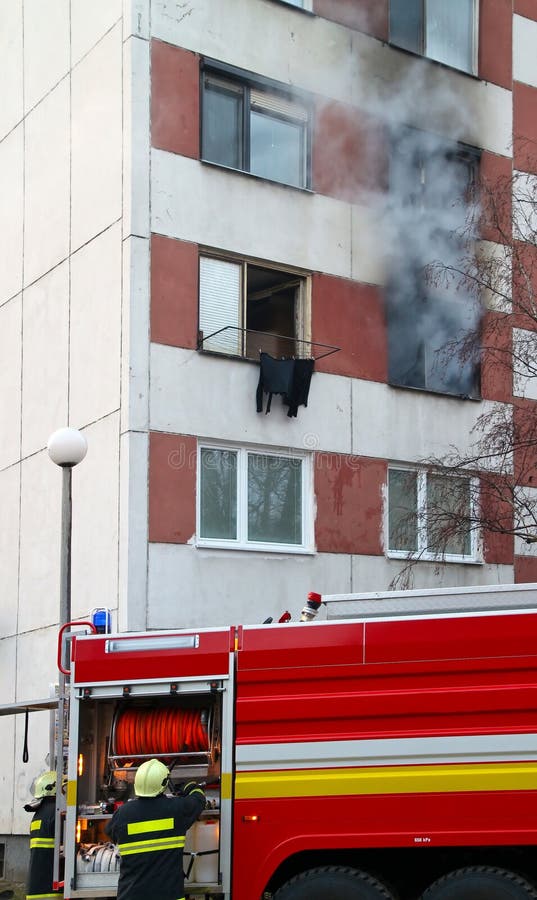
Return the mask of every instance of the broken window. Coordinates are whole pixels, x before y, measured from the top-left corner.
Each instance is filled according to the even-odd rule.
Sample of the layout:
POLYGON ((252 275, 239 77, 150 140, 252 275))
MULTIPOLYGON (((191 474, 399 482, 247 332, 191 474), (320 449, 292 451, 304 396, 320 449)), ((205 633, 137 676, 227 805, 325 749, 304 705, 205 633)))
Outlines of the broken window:
POLYGON ((477 534, 472 524, 475 519, 472 510, 476 500, 477 485, 474 479, 457 477, 428 472, 421 470, 390 468, 388 484, 388 541, 389 555, 405 557, 418 554, 421 559, 443 559, 454 561, 477 558, 477 534))
POLYGON ((305 188, 309 186, 309 148, 310 118, 308 106, 294 99, 288 92, 271 82, 253 80, 247 77, 230 77, 228 66, 215 69, 206 67, 203 71, 202 156, 205 160, 285 184, 305 188))
POLYGON ((307 356, 307 333, 308 283, 305 277, 289 271, 262 265, 256 262, 203 255, 200 258, 199 309, 200 346, 205 350, 258 360, 261 349, 275 357, 307 356))
POLYGON ((471 148, 449 145, 437 137, 414 129, 404 128, 398 131, 393 142, 390 171, 389 218, 392 229, 390 252, 390 267, 386 296, 388 318, 389 382, 395 385, 418 388, 465 397, 479 397, 479 333, 480 311, 478 299, 469 291, 463 275, 473 236, 470 224, 474 216, 473 188, 478 162, 478 153, 471 148))
POLYGON ((208 445, 199 447, 198 470, 198 544, 263 549, 309 550, 311 542, 310 525, 311 492, 309 486, 310 458, 305 454, 208 445))
POLYGON ((470 73, 476 72, 477 5, 475 0, 399 0, 390 0, 390 40, 395 45, 470 73))

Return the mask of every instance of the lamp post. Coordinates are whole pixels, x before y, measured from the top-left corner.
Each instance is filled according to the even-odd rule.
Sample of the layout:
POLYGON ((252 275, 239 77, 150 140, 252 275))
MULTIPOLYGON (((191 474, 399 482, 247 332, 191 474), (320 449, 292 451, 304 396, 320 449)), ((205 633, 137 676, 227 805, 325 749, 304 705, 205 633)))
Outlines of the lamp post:
MULTIPOLYGON (((60 628, 71 620, 71 545, 72 523, 72 468, 83 460, 87 452, 87 442, 85 436, 78 430, 68 427, 57 430, 50 436, 47 447, 51 460, 62 469, 62 504, 61 527, 60 582, 60 628)), ((70 677, 60 670, 59 681, 58 710, 56 724, 56 736, 51 735, 51 762, 54 757, 54 742, 55 749, 57 780, 55 827, 57 839, 54 843, 53 878, 54 891, 60 887, 61 854, 60 846, 63 842, 63 828, 66 810, 66 799, 61 788, 66 769, 65 748, 65 736, 68 729, 68 713, 69 703, 66 690, 70 677)), ((65 641, 62 648, 61 661, 64 670, 69 670, 69 643, 65 641)))
MULTIPOLYGON (((71 546, 72 524, 72 469, 83 460, 87 452, 87 442, 85 436, 79 431, 73 428, 65 427, 54 432, 49 439, 47 447, 50 458, 57 465, 62 468, 62 504, 61 527, 60 580, 60 627, 71 620, 71 546)), ((62 662, 67 669, 65 657, 67 644, 65 644, 62 662)))

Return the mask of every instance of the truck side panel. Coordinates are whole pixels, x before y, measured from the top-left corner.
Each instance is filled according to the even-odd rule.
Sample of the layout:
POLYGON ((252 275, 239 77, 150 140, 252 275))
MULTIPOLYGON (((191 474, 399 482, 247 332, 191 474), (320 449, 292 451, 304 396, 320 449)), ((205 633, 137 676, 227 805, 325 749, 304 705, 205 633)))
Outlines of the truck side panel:
POLYGON ((534 813, 537 796, 537 614, 523 613, 491 616, 451 616, 439 618, 324 624, 283 629, 244 629, 237 659, 236 765, 234 847, 234 900, 258 899, 275 869, 288 855, 305 850, 340 848, 523 844, 537 842, 537 824, 534 813))

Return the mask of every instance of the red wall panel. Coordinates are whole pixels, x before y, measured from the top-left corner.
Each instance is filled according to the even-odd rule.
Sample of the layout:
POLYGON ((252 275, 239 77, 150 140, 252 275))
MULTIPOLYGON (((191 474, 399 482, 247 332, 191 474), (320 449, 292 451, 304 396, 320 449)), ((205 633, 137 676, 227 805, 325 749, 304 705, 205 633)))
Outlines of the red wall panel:
POLYGON ((514 82, 513 91, 513 127, 514 161, 515 168, 526 172, 537 173, 537 88, 518 82, 514 82))
POLYGON ((383 509, 382 491, 387 479, 387 465, 385 461, 341 454, 317 453, 314 460, 315 472, 315 491, 317 506, 315 533, 317 550, 322 552, 382 555, 383 509))
POLYGON ((481 231, 482 237, 488 240, 505 243, 509 241, 512 231, 511 226, 512 204, 512 159, 483 151, 481 157, 479 173, 480 187, 480 197, 482 205, 481 231))
POLYGON ((312 280, 312 340, 341 347, 340 351, 316 363, 317 371, 382 382, 387 381, 387 336, 382 296, 379 288, 328 275, 316 274, 312 280))
POLYGON ((488 522, 494 524, 500 531, 483 528, 483 543, 484 561, 491 564, 502 565, 513 565, 514 541, 512 534, 508 533, 512 528, 513 520, 512 506, 509 500, 509 484, 502 480, 500 476, 491 473, 481 478, 481 504, 484 524, 488 522))
POLYGON ((169 543, 187 543, 195 532, 196 524, 196 441, 195 437, 154 432, 150 436, 149 459, 149 541, 169 543))
POLYGON ((388 40, 388 0, 313 0, 313 11, 318 15, 355 29, 369 34, 382 40, 388 40))
POLYGON ((483 322, 482 340, 481 393, 483 399, 509 403, 512 398, 512 345, 510 321, 502 314, 488 312, 485 316, 483 322))
POLYGON ((193 349, 197 347, 198 315, 198 245, 153 234, 151 238, 151 340, 158 343, 193 349))
POLYGON ((510 89, 512 82, 512 0, 481 0, 479 24, 479 53, 478 72, 480 78, 510 89))
POLYGON ((518 555, 514 557, 514 567, 515 575, 514 579, 515 583, 537 583, 537 557, 531 556, 522 556, 518 555))
POLYGON ((514 457, 515 477, 518 484, 537 487, 537 402, 533 400, 525 400, 521 398, 515 398, 513 406, 514 436, 514 457))
POLYGON ((514 0, 514 11, 518 14, 530 19, 537 21, 537 4, 536 0, 514 0))
POLYGON ((384 129, 379 122, 355 107, 333 101, 318 100, 313 138, 312 163, 312 190, 355 203, 363 190, 386 190, 388 178, 388 142, 384 129))
POLYGON ((154 39, 151 44, 151 140, 152 146, 192 158, 199 158, 199 57, 195 54, 154 39))

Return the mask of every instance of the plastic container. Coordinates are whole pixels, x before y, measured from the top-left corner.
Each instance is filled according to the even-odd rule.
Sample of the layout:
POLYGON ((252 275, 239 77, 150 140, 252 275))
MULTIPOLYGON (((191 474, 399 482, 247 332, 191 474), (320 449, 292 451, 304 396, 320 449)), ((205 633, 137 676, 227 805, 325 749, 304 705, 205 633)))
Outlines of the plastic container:
POLYGON ((199 884, 218 883, 218 866, 219 824, 217 820, 210 819, 197 822, 193 828, 193 842, 195 854, 206 853, 208 855, 196 855, 192 880, 199 884))

